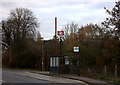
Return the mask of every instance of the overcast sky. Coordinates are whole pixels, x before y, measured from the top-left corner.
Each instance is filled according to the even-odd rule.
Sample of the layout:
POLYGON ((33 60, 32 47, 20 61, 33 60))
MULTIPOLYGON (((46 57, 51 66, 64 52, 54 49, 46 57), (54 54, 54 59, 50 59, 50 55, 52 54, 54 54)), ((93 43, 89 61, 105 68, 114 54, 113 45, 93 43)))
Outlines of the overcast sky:
POLYGON ((105 7, 111 10, 114 7, 115 3, 116 0, 0 0, 0 20, 5 19, 9 16, 9 13, 11 9, 14 9, 18 7, 18 8, 22 7, 23 8, 27 8, 31 9, 36 17, 37 17, 40 24, 40 27, 37 29, 40 31, 41 35, 45 40, 48 39, 52 39, 54 35, 54 18, 57 17, 58 19, 58 30, 61 30, 65 24, 69 23, 74 22, 80 26, 90 23, 95 23, 99 24, 103 21, 104 21, 107 16, 108 18, 108 15, 104 9, 104 7, 105 7))

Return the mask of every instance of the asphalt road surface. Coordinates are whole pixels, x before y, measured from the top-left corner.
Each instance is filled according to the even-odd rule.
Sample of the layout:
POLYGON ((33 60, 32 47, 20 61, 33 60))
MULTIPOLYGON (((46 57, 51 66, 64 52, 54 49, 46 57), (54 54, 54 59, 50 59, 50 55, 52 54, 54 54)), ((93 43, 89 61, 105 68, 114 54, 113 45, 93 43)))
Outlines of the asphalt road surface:
POLYGON ((81 82, 76 80, 76 81, 71 79, 59 78, 56 77, 56 78, 43 75, 40 75, 28 74, 24 72, 19 72, 19 73, 24 75, 19 75, 15 74, 18 72, 4 71, 2 73, 2 82, 3 84, 1 85, 62 85, 60 84, 65 85, 87 85, 81 82), (35 78, 35 75, 37 78, 39 75, 40 79, 35 78), (27 76, 23 76, 26 74, 27 74, 27 76), (33 76, 34 76, 34 77, 30 77, 33 76), (48 78, 50 79, 45 79, 48 78), (68 83, 63 83, 66 82, 68 83), (58 81, 59 79, 59 83, 58 81), (31 76, 28 76, 29 75, 31 76), (43 77, 45 78, 42 78, 43 77))
POLYGON ((24 77, 19 75, 13 74, 3 71, 2 78, 3 83, 53 83, 53 82, 42 80, 40 80, 28 77, 24 77))

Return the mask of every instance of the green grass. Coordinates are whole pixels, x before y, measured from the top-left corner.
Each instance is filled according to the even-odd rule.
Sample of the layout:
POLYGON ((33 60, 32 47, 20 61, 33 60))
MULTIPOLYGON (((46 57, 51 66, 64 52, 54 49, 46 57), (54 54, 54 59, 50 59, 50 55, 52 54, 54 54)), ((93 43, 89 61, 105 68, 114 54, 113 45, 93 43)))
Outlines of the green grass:
POLYGON ((120 78, 106 78, 106 80, 116 83, 120 83, 120 78))

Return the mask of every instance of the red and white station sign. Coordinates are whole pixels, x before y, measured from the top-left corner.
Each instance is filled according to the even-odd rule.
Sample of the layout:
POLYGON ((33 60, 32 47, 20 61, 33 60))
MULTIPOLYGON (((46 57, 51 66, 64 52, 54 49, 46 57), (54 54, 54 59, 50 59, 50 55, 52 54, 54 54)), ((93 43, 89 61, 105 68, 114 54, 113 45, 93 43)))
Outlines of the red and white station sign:
POLYGON ((57 31, 58 36, 64 36, 64 31, 57 31))

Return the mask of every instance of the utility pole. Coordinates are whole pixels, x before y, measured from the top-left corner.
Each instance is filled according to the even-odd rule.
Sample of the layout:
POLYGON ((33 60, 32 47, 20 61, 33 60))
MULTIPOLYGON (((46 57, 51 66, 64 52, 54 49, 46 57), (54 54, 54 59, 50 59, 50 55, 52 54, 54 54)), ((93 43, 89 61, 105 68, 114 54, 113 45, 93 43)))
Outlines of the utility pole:
POLYGON ((10 35, 10 65, 12 61, 11 50, 11 46, 12 48, 11 43, 11 32, 10 35))
POLYGON ((119 10, 118 15, 118 24, 119 36, 119 41, 120 39, 120 22, 119 24, 120 20, 120 0, 118 3, 118 12, 119 10))
POLYGON ((116 5, 118 8, 117 16, 118 18, 118 24, 117 22, 118 26, 117 29, 118 27, 118 33, 119 35, 118 36, 120 41, 120 22, 119 24, 120 20, 120 1, 118 1, 116 5))
POLYGON ((80 42, 79 37, 79 29, 78 32, 78 44, 79 48, 78 57, 78 76, 80 76, 80 51, 79 40, 80 42))
POLYGON ((42 71, 44 71, 44 41, 43 39, 41 44, 42 48, 42 71))
POLYGON ((55 46, 56 56, 58 54, 57 47, 57 17, 55 17, 55 46))
MULTIPOLYGON (((1 61, 0 66, 0 72, 1 72, 2 62, 2 28, 0 28, 0 63, 1 61)), ((3 73, 1 73, 1 74, 2 74, 3 73)), ((0 83, 1 83, 1 82, 0 81, 0 83)))

